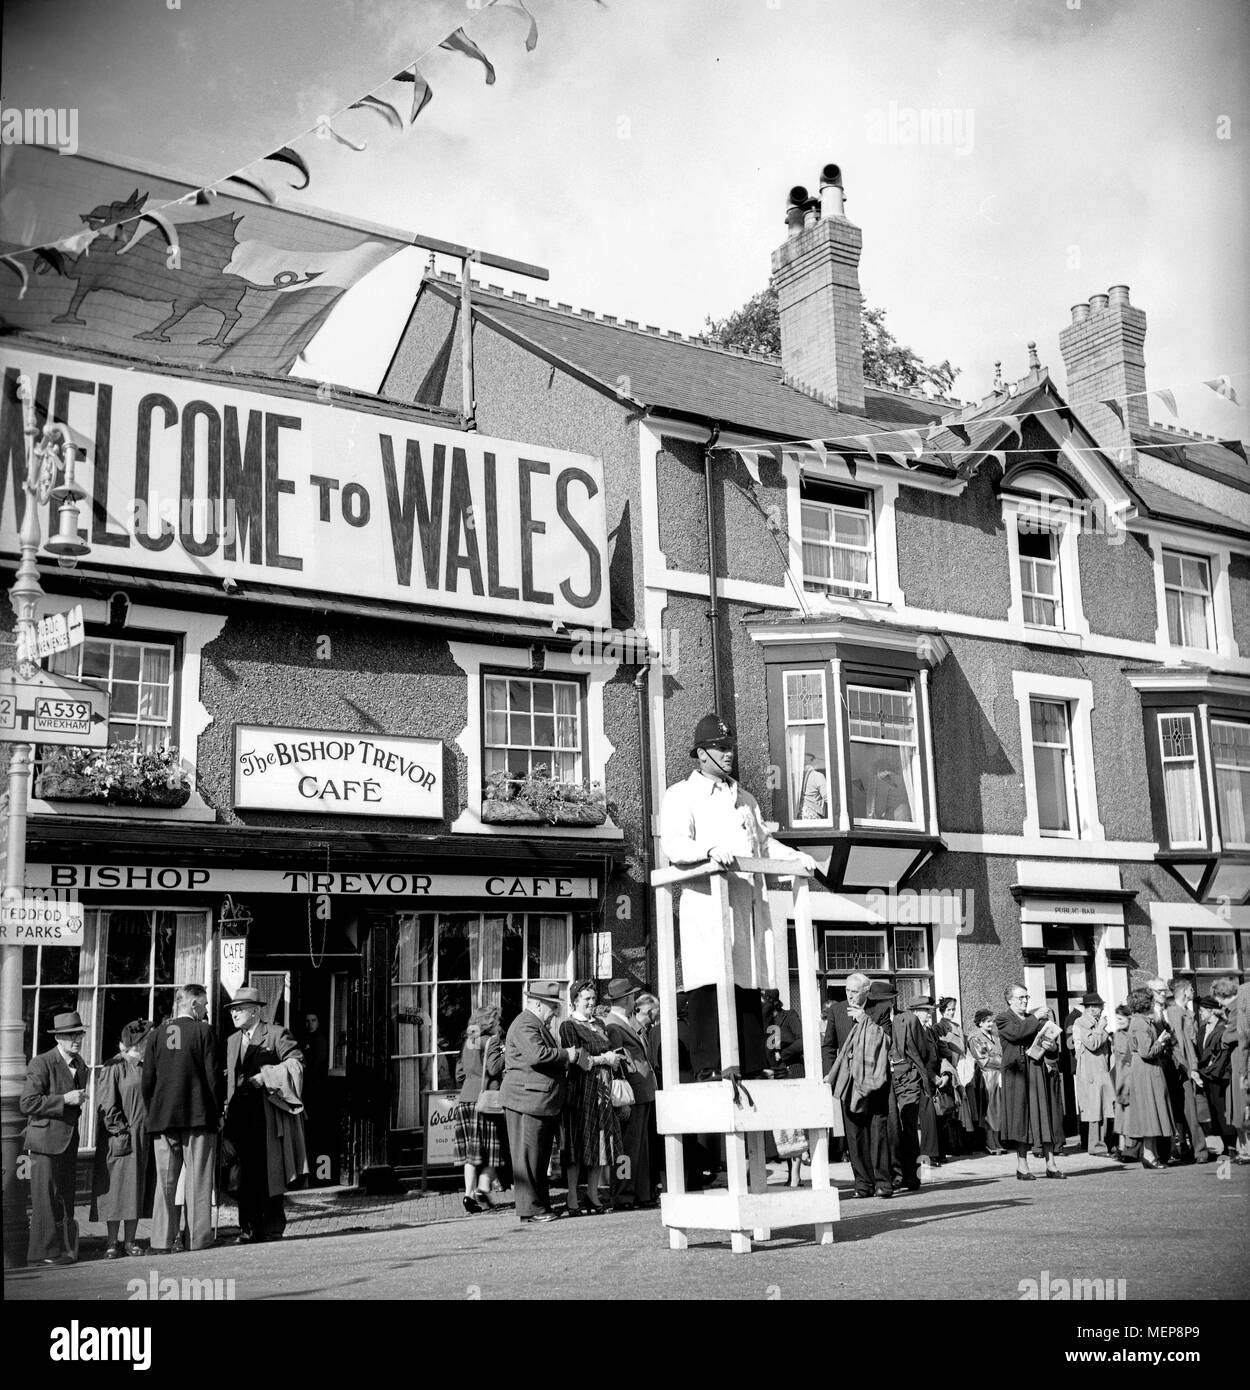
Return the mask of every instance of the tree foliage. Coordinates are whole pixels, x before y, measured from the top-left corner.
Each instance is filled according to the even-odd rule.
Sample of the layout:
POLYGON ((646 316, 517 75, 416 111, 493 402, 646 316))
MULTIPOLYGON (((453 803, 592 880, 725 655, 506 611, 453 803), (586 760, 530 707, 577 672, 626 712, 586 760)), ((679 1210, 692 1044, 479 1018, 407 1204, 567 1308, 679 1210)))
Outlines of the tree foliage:
MULTIPOLYGON (((914 350, 899 343, 885 323, 886 310, 869 306, 861 296, 861 324, 864 380, 879 387, 916 391, 928 383, 942 392, 948 392, 960 370, 946 360, 934 365, 924 362, 914 350)), ((779 354, 781 349, 777 292, 770 285, 722 320, 705 319, 706 336, 721 345, 746 351, 779 354)))

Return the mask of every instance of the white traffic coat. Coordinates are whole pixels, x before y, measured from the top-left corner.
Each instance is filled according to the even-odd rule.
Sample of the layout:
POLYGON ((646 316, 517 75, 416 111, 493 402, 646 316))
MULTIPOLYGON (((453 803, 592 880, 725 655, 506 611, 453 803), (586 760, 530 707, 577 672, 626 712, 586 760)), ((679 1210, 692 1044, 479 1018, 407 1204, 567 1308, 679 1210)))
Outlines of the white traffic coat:
MULTIPOLYGON (((772 837, 765 827, 757 801, 735 781, 719 782, 695 770, 688 778, 666 789, 660 813, 660 841, 670 863, 678 867, 705 863, 713 846, 724 848, 744 857, 798 860, 799 852, 772 837)), ((714 879, 706 878, 681 885, 677 904, 683 989, 689 990, 718 982, 724 953, 722 922, 713 889, 714 879)), ((766 988, 770 983, 764 956, 764 933, 771 925, 762 876, 729 874, 734 984, 746 988, 766 988)))

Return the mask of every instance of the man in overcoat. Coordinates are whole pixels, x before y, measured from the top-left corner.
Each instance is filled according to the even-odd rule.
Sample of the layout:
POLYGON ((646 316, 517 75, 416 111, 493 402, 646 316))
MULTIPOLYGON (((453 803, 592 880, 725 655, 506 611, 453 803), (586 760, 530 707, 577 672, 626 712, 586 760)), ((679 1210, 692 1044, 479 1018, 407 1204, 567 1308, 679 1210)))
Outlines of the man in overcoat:
POLYGON ((545 1223, 558 1219, 564 1212, 552 1211, 547 1172, 565 1095, 565 1074, 569 1066, 578 1063, 582 1053, 577 1047, 560 1047, 549 1028, 559 1009, 560 987, 556 982, 534 982, 527 991, 526 1006, 508 1028, 504 1051, 504 1078, 500 1089, 510 1147, 517 1215, 522 1223, 545 1223))
POLYGON ((19 1103, 21 1113, 28 1118, 23 1147, 29 1156, 32 1211, 28 1248, 28 1264, 74 1264, 77 1255, 66 1247, 62 1237, 62 1222, 73 1218, 80 1115, 87 1098, 89 1071, 80 1053, 87 1030, 76 1011, 54 1015, 52 1033, 56 1046, 31 1059, 19 1103))
POLYGON ((611 1010, 605 1020, 607 1035, 613 1047, 625 1051, 629 1060, 628 1069, 622 1073, 633 1091, 634 1099, 629 1118, 622 1126, 622 1137, 628 1166, 625 1175, 614 1185, 613 1204, 619 1211, 654 1205, 651 1174, 650 1137, 655 1106, 656 1082, 646 1044, 635 1027, 634 1012, 635 990, 628 979, 617 978, 610 981, 605 992, 611 1010))
POLYGON ((265 1021, 261 995, 254 988, 244 987, 233 996, 229 1011, 235 1030, 226 1044, 226 1116, 223 1136, 234 1146, 238 1160, 239 1243, 255 1243, 282 1238, 285 1227, 284 1192, 307 1172, 302 1113, 303 1054, 291 1034, 282 1026, 265 1021))
MULTIPOLYGON (((696 725, 690 755, 697 765, 688 778, 666 789, 661 808, 661 844, 671 864, 678 866, 697 865, 709 860, 724 868, 738 857, 794 860, 813 873, 815 860, 769 835, 756 800, 735 781, 735 734, 721 717, 710 713, 696 725)), ((716 988, 724 960, 724 929, 710 877, 682 885, 678 905, 682 977, 689 1007, 691 1061, 698 1080, 716 1079, 722 1072, 716 988)), ((728 886, 731 918, 734 1006, 738 1035, 740 1075, 751 1078, 768 1066, 759 990, 768 984, 763 957, 764 932, 772 925, 760 878, 730 873, 728 886)))

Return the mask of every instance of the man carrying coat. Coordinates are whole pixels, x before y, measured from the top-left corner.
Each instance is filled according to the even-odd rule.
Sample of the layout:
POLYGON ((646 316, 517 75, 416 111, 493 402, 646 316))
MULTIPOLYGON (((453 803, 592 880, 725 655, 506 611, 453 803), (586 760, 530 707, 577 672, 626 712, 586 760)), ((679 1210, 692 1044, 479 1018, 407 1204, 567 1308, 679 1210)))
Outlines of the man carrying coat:
POLYGON ((551 1209, 547 1172, 565 1095, 565 1073, 569 1065, 580 1063, 582 1053, 577 1047, 560 1048, 549 1028, 559 1008, 560 988, 556 982, 537 982, 528 987, 525 1007, 509 1027, 505 1042, 505 1070, 501 1090, 512 1163, 517 1215, 522 1223, 547 1223, 564 1215, 551 1209))
MULTIPOLYGON (((710 713, 695 728, 691 753, 697 765, 688 778, 668 788, 662 801, 660 823, 662 848, 673 866, 697 865, 709 860, 724 868, 738 857, 793 860, 813 873, 816 861, 770 836, 764 824, 757 801, 734 780, 734 733, 720 717, 710 713)), ((698 1081, 716 1079, 722 1074, 716 989, 724 956, 723 926, 709 877, 682 885, 678 907, 682 975, 689 1008, 691 1061, 698 1081)), ((761 965, 763 934, 771 924, 761 880, 731 873, 728 886, 731 917, 734 1005, 738 1034, 740 1075, 748 1077, 760 1075, 768 1065, 759 990, 767 984, 761 965)))
POLYGON ((66 1248, 62 1236, 62 1222, 73 1219, 79 1119, 87 1097, 88 1069, 80 1054, 86 1029, 76 1011, 54 1015, 52 1031, 56 1046, 31 1059, 19 1103, 21 1113, 28 1117, 23 1149, 30 1155, 31 1221, 27 1258, 29 1264, 66 1265, 75 1263, 77 1253, 66 1248))
POLYGON ((228 1009, 236 1031, 226 1042, 226 1084, 227 1102, 224 1136, 234 1147, 238 1160, 238 1208, 241 1244, 281 1239, 285 1228, 284 1191, 307 1172, 302 1111, 303 1054, 287 1029, 264 1020, 261 996, 254 988, 245 987, 236 992, 228 1009))

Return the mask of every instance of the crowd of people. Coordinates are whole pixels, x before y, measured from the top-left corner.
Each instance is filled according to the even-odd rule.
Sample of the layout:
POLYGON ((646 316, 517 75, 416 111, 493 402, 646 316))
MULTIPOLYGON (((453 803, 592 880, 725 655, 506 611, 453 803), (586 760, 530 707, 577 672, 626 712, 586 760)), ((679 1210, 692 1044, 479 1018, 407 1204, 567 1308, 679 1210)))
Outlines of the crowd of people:
MULTIPOLYGON (((176 989, 172 1014, 158 1023, 138 1018, 122 1028, 117 1054, 101 1064, 96 1091, 97 1118, 90 1219, 105 1223, 107 1259, 150 1253, 135 1243, 139 1220, 152 1218, 151 1253, 206 1249, 215 1243, 213 1190, 236 1195, 240 1244, 281 1238, 285 1226, 284 1193, 308 1172, 303 1126, 304 1053, 289 1031, 266 1019, 261 995, 253 988, 238 989, 228 1005, 233 1029, 221 1060, 204 986, 189 983, 176 989)), ((30 1264, 74 1264, 79 1238, 73 1214, 80 1121, 89 1097, 88 1068, 80 1053, 87 1030, 76 1010, 53 1017, 53 1047, 31 1059, 19 1104, 27 1122, 24 1139, 31 1181, 30 1264)))
MULTIPOLYGON (((1003 991, 1003 1009, 980 1008, 962 1028, 954 997, 899 1000, 892 985, 856 972, 826 1012, 821 1062, 835 1101, 833 1156, 849 1159, 855 1198, 886 1198, 921 1187, 926 1172, 956 1154, 1015 1152, 1016 1179, 1034 1181, 1029 1157, 1040 1158, 1045 1179, 1064 1179, 1058 1158, 1065 1146, 1064 1070, 1088 1153, 1156 1172, 1188 1162, 1208 1163, 1213 1147, 1238 1164, 1250 1163, 1250 986, 1219 978, 1202 997, 1188 980, 1150 980, 1110 1014, 1092 991, 1062 1022, 1017 982, 1003 991)), ((279 1239, 285 1226, 283 1194, 308 1172, 304 1140, 305 1053, 287 1030, 267 1020, 257 991, 241 988, 228 1005, 233 1031, 220 1066, 203 986, 180 986, 171 1016, 156 1025, 140 1018, 122 1028, 117 1053, 100 1067, 91 1219, 106 1224, 108 1258, 144 1253, 135 1241, 139 1220, 152 1217, 152 1252, 204 1249, 213 1244, 212 1187, 237 1195, 240 1243, 279 1239)), ((592 979, 574 981, 564 1002, 558 983, 535 982, 505 1034, 499 1007, 479 1008, 469 1022, 456 1070, 461 1090, 451 1116, 467 1212, 492 1210, 496 1192, 512 1186, 519 1220, 527 1224, 658 1206, 662 1164, 653 1104, 661 1073, 660 1001, 622 977, 600 990, 592 979), (558 1149, 568 1188, 564 1209, 551 1202, 551 1164, 558 1149)), ((21 1098, 33 1195, 29 1263, 71 1263, 76 1257, 73 1204, 80 1115, 89 1095, 80 1016, 66 1012, 53 1021, 54 1047, 32 1059, 21 1098)), ((764 1066, 750 1073, 768 1078, 804 1076, 801 1019, 770 989, 759 1000, 764 1066)), ((781 1129, 769 1137, 770 1180, 799 1182, 805 1135, 781 1129)), ((715 1139, 688 1135, 684 1147, 688 1191, 715 1180, 715 1139)), ((676 1045, 680 1081, 707 1079, 694 1062, 689 1002, 678 996, 676 1045)))

